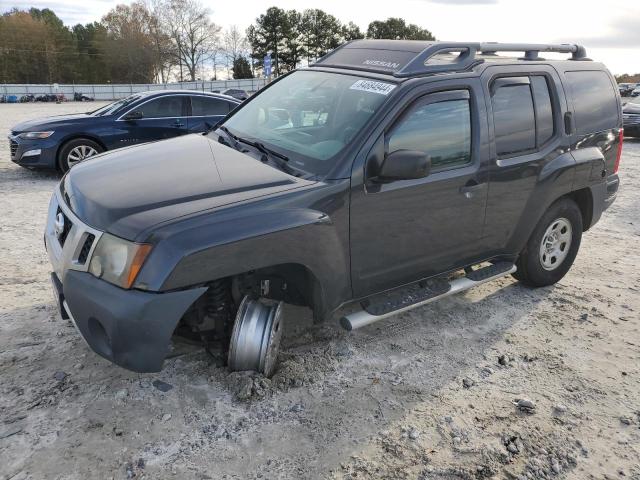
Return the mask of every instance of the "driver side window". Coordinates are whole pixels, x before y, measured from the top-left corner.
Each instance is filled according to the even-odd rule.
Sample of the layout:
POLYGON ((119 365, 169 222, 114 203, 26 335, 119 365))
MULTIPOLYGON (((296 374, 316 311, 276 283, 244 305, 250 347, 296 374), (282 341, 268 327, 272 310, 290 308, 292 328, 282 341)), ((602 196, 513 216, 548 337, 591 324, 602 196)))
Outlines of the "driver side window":
POLYGON ((164 96, 142 105, 135 109, 141 111, 144 119, 154 118, 179 117, 184 116, 183 109, 183 96, 164 96))
POLYGON ((425 104, 419 104, 409 110, 394 128, 388 137, 388 154, 398 150, 411 150, 424 152, 431 157, 432 168, 433 172, 461 167, 471 163, 471 123, 469 99, 457 99, 425 104))

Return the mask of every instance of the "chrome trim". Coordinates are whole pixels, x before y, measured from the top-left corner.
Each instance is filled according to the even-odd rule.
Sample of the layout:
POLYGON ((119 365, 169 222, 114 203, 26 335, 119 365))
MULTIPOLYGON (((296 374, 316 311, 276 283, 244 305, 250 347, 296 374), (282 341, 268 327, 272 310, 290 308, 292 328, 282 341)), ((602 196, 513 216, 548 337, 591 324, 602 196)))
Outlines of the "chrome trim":
POLYGON ((475 281, 465 277, 461 277, 450 282, 451 288, 443 294, 428 298, 424 300, 381 315, 377 315, 371 314, 364 310, 360 310, 344 316, 340 319, 340 323, 343 328, 350 331, 363 327, 389 317, 426 305, 435 301, 497 279, 510 274, 516 271, 516 267, 514 264, 509 270, 484 279, 475 281))
MULTIPOLYGON (((241 104, 242 102, 237 99, 233 97, 228 98, 222 98, 215 96, 213 97, 209 95, 200 94, 196 93, 188 93, 171 94, 165 96, 173 96, 180 97, 189 96, 187 97, 196 96, 210 98, 216 98, 222 101, 229 101, 232 103, 236 103, 236 106, 241 104)), ((142 118, 135 121, 148 120, 156 120, 186 118, 184 119, 193 118, 203 118, 209 116, 171 116, 167 117, 156 117, 142 118)), ((118 117, 115 121, 128 121, 123 119, 128 113, 145 104, 151 101, 156 100, 163 96, 159 96, 147 100, 130 109, 118 117)), ((221 115, 222 117, 227 116, 225 115, 221 115)))
POLYGON ((95 229, 87 225, 78 218, 65 203, 58 186, 51 197, 45 231, 45 244, 48 256, 55 272, 63 283, 67 270, 88 271, 90 259, 103 232, 95 229), (55 232, 56 215, 59 207, 72 226, 62 247, 55 232), (86 261, 83 265, 77 261, 89 233, 95 236, 86 261))

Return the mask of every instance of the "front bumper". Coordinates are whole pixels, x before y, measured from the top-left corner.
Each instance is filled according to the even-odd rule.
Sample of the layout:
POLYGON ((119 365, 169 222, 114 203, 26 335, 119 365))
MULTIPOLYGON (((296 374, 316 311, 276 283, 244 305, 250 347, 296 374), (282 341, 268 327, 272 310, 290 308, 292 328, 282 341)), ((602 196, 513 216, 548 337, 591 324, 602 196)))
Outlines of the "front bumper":
POLYGON ((56 157, 58 148, 58 141, 52 137, 45 139, 25 140, 20 138, 16 135, 9 135, 10 153, 10 157, 13 162, 24 167, 37 168, 56 168, 57 161, 56 157))
POLYGON ((91 255, 102 233, 84 224, 68 207, 60 197, 60 192, 57 188, 51 200, 45 235, 45 246, 53 268, 52 279, 56 300, 63 318, 71 318, 90 348, 103 357, 125 368, 139 372, 159 371, 168 351, 171 336, 180 319, 189 306, 206 291, 206 287, 167 293, 147 292, 136 290, 126 290, 95 277, 87 271, 91 255), (64 220, 61 227, 59 222, 60 218, 64 220))
POLYGON ((179 320, 192 303, 206 291, 206 287, 168 293, 152 293, 133 290, 124 290, 97 278, 87 272, 69 271, 66 276, 65 283, 52 281, 62 289, 56 293, 62 309, 61 313, 66 313, 72 320, 80 333, 91 349, 103 357, 124 368, 138 372, 156 372, 161 370, 163 362, 168 352, 171 337, 179 320))

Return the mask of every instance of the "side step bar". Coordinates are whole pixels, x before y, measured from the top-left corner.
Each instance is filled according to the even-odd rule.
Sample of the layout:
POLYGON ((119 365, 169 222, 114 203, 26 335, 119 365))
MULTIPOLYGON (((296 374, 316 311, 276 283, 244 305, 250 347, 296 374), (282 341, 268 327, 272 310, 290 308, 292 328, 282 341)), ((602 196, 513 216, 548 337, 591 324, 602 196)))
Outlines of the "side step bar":
POLYGON ((362 302, 363 310, 345 316, 340 319, 340 323, 343 328, 350 331, 360 328, 397 314, 425 305, 434 301, 469 289, 482 284, 510 274, 516 271, 516 266, 509 262, 499 262, 483 268, 471 271, 465 276, 448 282, 442 279, 403 288, 400 292, 384 294, 362 302), (446 282, 446 286, 441 285, 446 282))

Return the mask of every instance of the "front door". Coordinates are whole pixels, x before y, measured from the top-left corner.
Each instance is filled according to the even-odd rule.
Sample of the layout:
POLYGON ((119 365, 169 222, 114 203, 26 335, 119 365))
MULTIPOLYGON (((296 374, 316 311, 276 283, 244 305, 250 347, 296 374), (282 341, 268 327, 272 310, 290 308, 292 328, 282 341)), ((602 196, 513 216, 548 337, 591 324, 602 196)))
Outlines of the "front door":
POLYGON ((119 119, 123 137, 123 142, 127 144, 135 144, 171 138, 188 133, 187 122, 188 95, 166 95, 151 100, 133 108, 132 111, 140 112, 141 118, 130 120, 119 119))
POLYGON ((487 192, 486 115, 479 84, 470 84, 460 88, 418 95, 404 111, 398 112, 383 130, 365 161, 365 171, 361 182, 352 186, 351 227, 352 283, 355 297, 361 297, 466 265, 483 253, 483 230, 487 192), (377 164, 390 153, 402 149, 423 151, 431 157, 431 173, 425 178, 379 183, 373 175, 370 163, 377 164))

